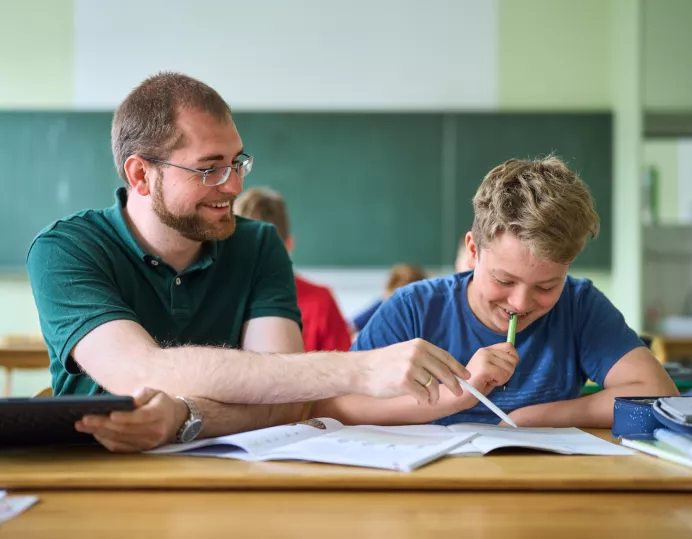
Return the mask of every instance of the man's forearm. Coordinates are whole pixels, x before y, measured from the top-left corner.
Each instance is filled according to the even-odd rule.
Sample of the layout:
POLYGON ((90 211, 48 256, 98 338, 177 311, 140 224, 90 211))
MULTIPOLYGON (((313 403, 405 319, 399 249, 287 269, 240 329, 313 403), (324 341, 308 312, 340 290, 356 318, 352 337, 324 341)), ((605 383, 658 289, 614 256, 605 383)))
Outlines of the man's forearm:
MULTIPOLYGON (((308 402, 359 391, 360 380, 355 376, 359 373, 352 365, 363 353, 339 354, 335 353, 287 354, 261 353, 231 349, 189 346, 185 347, 159 349, 139 365, 138 373, 131 373, 126 382, 134 389, 143 386, 153 387, 174 395, 178 394, 209 399, 214 401, 250 404, 273 404, 291 402, 308 402)), ((132 391, 120 391, 126 394, 132 391)))
MULTIPOLYGON (((291 402, 310 402, 350 394, 362 394, 383 398, 411 394, 421 403, 427 401, 428 393, 419 381, 433 375, 455 394, 462 394, 455 377, 469 378, 466 369, 446 352, 420 338, 369 351, 343 353, 335 352, 299 353, 302 346, 299 333, 285 344, 286 353, 280 353, 194 346, 162 348, 137 324, 127 321, 113 321, 97 327, 73 348, 72 356, 79 366, 102 387, 114 394, 131 395, 145 387, 159 390, 171 395, 205 398, 219 402, 243 404, 275 404, 291 402)), ((244 341, 258 341, 254 327, 250 340, 246 331, 244 341)), ((261 343, 251 343, 247 347, 262 350, 261 343)))
POLYGON ((613 423, 614 397, 619 396, 652 396, 652 391, 657 395, 677 394, 677 390, 666 385, 659 389, 655 388, 649 383, 637 382, 602 390, 590 395, 570 400, 547 403, 530 406, 516 410, 509 415, 521 427, 569 427, 592 428, 611 428, 613 423))
POLYGON ((198 398, 194 400, 204 418, 204 427, 199 437, 207 438, 227 435, 300 421, 304 403, 266 405, 226 404, 205 399, 198 398))

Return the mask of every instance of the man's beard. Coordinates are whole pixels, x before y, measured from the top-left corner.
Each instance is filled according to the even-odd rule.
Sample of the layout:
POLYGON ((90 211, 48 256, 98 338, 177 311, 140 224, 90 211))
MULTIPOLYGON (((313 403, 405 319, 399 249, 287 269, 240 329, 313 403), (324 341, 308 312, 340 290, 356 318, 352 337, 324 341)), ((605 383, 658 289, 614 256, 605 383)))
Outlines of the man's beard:
POLYGON ((162 223, 175 230, 184 237, 190 240, 200 242, 224 240, 232 235, 235 230, 236 222, 233 212, 233 205, 235 198, 230 199, 230 207, 229 214, 214 224, 204 220, 202 216, 195 213, 187 215, 176 215, 169 210, 165 204, 161 177, 154 187, 152 195, 152 209, 162 223))

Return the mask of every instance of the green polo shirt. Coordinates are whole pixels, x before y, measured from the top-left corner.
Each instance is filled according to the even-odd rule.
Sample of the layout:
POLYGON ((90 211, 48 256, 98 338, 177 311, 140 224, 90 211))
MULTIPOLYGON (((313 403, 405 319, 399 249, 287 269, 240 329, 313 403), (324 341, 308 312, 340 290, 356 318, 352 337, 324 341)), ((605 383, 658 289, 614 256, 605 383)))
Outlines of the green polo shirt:
POLYGON ((124 219, 123 210, 127 202, 127 190, 121 187, 116 192, 116 204, 108 209, 83 211, 55 222, 42 231, 31 245, 27 260, 27 268, 44 338, 49 349, 53 391, 55 395, 94 394, 104 391, 96 382, 79 369, 70 354, 75 345, 92 330, 104 323, 115 320, 129 320, 139 323, 161 346, 198 345, 240 347, 243 324, 250 319, 273 316, 291 319, 300 324, 300 312, 297 305, 292 263, 273 225, 238 217, 235 233, 226 240, 206 243, 200 259, 179 273, 160 259, 147 253, 135 240, 124 219))

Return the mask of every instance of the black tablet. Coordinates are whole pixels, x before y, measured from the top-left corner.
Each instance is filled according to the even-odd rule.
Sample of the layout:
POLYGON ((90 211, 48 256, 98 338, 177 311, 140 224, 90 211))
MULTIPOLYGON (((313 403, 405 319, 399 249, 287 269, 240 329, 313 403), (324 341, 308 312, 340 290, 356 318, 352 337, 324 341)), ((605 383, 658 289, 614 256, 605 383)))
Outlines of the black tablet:
POLYGON ((83 444, 96 443, 92 435, 75 431, 74 423, 86 415, 106 415, 113 411, 127 411, 135 409, 132 397, 110 396, 67 396, 65 397, 49 397, 0 399, 0 448, 9 447, 66 444, 83 444))

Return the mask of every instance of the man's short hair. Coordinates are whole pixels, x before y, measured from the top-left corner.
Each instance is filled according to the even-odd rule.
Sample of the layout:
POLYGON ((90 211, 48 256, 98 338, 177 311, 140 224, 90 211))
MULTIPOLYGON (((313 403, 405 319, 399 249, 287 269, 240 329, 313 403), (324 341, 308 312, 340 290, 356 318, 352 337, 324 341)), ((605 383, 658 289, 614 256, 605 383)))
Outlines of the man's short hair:
POLYGON ((239 196, 234 204, 234 213, 239 216, 271 223, 275 226, 281 238, 285 240, 290 237, 289 220, 285 201, 279 193, 273 190, 266 188, 252 187, 239 196))
POLYGON ((180 110, 188 109, 205 111, 220 121, 231 121, 231 108, 216 91, 202 82, 180 73, 162 72, 146 79, 130 93, 115 111, 112 124, 111 135, 112 149, 115 165, 119 175, 127 183, 124 164, 131 155, 138 155, 163 160, 167 160, 171 152, 185 144, 182 134, 177 127, 177 117, 180 110))
POLYGON ((569 265, 583 249, 588 238, 595 238, 599 231, 599 218, 595 210, 592 196, 586 184, 558 158, 550 156, 544 159, 528 160, 511 159, 491 170, 483 180, 473 200, 474 210, 474 220, 472 230, 474 241, 480 249, 502 233, 507 232, 519 238, 531 251, 535 257, 569 265))

